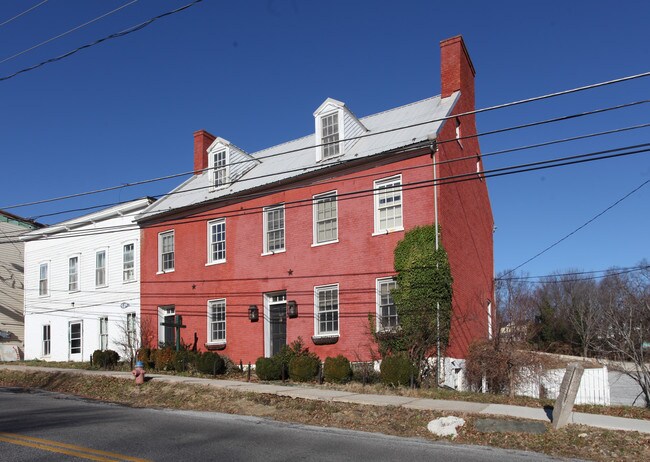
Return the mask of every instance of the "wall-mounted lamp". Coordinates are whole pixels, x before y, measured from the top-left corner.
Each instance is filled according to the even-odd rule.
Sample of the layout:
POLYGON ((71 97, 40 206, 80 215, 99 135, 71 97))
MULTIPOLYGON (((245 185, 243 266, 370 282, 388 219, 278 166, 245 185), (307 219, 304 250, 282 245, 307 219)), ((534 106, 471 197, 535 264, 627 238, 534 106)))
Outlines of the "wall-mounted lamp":
POLYGON ((295 300, 292 300, 287 302, 287 314, 289 318, 294 318, 298 317, 298 309, 297 304, 295 300))
POLYGON ((253 322, 257 322, 259 319, 259 311, 257 305, 250 305, 248 309, 248 316, 250 321, 253 322))

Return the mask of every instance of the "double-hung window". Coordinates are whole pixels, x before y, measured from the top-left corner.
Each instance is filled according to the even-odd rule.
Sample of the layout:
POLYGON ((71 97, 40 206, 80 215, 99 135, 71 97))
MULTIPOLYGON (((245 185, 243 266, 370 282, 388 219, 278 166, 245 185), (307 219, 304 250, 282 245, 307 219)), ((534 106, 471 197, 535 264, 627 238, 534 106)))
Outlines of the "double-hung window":
POLYGON ((41 263, 39 266, 39 296, 44 296, 49 295, 49 263, 41 263))
POLYGON ((43 325, 42 348, 42 352, 43 356, 49 356, 51 351, 51 325, 47 324, 43 325))
POLYGON ((322 159, 325 159, 337 156, 340 152, 339 133, 339 123, 338 112, 334 112, 334 113, 321 117, 321 134, 322 154, 322 159))
POLYGON ((128 243, 123 246, 123 282, 130 282, 135 280, 135 243, 128 243))
POLYGON ((214 182, 214 187, 217 188, 221 187, 227 184, 227 167, 228 161, 227 150, 222 150, 213 154, 212 159, 213 176, 214 182))
POLYGON ((209 343, 224 343, 226 340, 226 299, 219 299, 217 300, 210 300, 208 303, 208 335, 209 343))
POLYGON ((174 242, 174 230, 165 232, 159 234, 159 240, 158 244, 159 250, 159 271, 164 272, 173 271, 175 263, 174 250, 175 245, 174 242))
POLYGON ((100 349, 103 351, 108 349, 108 317, 103 317, 99 319, 100 325, 100 349))
POLYGON ((79 290, 79 256, 74 256, 69 258, 68 284, 68 288, 69 292, 74 292, 79 290))
POLYGON ((264 208, 264 254, 273 253, 285 250, 285 230, 284 205, 278 205, 280 206, 275 206, 264 208))
POLYGON ((208 263, 221 263, 226 261, 226 219, 218 219, 208 223, 208 238, 209 242, 208 255, 208 263))
POLYGON ((106 250, 101 250, 96 252, 95 278, 95 287, 103 287, 107 285, 106 274, 106 250))
POLYGON ((313 197, 314 229, 314 245, 338 241, 338 235, 337 199, 336 191, 319 195, 313 197))
POLYGON ((398 326, 399 322, 397 312, 391 291, 397 287, 395 279, 391 278, 377 279, 377 308, 378 330, 393 330, 398 326))
POLYGON ((375 234, 380 233, 403 230, 402 197, 402 181, 401 174, 390 178, 378 180, 374 182, 375 200, 375 234))
POLYGON ((82 352, 82 322, 71 322, 69 325, 69 351, 70 355, 79 354, 82 352))
POLYGON ((339 291, 338 284, 325 286, 315 287, 315 332, 317 336, 339 335, 339 291))

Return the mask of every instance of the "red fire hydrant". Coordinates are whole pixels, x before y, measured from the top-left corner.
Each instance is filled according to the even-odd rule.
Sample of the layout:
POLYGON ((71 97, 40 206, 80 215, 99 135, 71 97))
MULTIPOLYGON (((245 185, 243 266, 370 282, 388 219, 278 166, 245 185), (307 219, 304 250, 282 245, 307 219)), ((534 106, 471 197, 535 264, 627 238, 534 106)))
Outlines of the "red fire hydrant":
POLYGON ((137 361, 135 367, 135 368, 132 372, 135 378, 135 381, 136 385, 140 385, 144 383, 145 379, 145 374, 144 365, 142 361, 137 361))

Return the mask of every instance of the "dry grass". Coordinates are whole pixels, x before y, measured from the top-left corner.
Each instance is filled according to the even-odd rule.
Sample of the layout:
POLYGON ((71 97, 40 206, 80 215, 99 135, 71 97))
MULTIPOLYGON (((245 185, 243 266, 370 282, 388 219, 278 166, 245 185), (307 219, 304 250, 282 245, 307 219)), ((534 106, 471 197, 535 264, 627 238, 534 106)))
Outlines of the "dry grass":
MULTIPOLYGON (((428 433, 426 426, 430 420, 445 415, 439 412, 305 400, 266 394, 245 393, 196 385, 151 381, 140 387, 134 385, 131 380, 107 377, 83 376, 58 372, 21 372, 0 370, 0 386, 14 386, 43 389, 138 407, 185 409, 257 416, 283 421, 375 432, 408 437, 420 437, 432 440, 444 439, 428 433)), ((633 432, 618 432, 573 426, 539 435, 519 433, 481 433, 474 429, 475 416, 460 414, 468 422, 460 431, 454 443, 486 445, 504 448, 534 451, 561 457, 571 457, 601 461, 620 460, 650 460, 650 436, 633 432)), ((348 389, 354 390, 354 385, 347 385, 348 389)), ((369 392, 369 386, 360 391, 369 392)), ((407 394, 416 391, 404 390, 407 394)))

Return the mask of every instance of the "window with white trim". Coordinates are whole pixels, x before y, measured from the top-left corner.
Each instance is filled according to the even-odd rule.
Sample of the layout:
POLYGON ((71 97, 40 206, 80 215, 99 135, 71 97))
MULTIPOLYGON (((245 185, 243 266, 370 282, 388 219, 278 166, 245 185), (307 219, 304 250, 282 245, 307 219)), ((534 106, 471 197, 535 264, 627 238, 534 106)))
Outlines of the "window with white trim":
POLYGON ((123 282, 130 282, 135 281, 135 243, 128 243, 123 245, 123 282))
POLYGON ((209 343, 224 343, 226 340, 226 299, 208 300, 208 337, 209 343))
POLYGON ((41 263, 39 266, 39 296, 45 296, 49 295, 49 263, 41 263))
POLYGON ((338 237, 337 200, 336 191, 314 196, 313 197, 314 229, 314 244, 319 244, 336 241, 338 237))
POLYGON ((79 290, 79 256, 74 256, 69 258, 68 284, 68 288, 69 292, 74 292, 79 290))
POLYGON ((220 263, 226 261, 226 218, 212 221, 208 223, 208 239, 209 243, 208 254, 208 263, 220 263))
POLYGON ((102 317, 99 319, 100 343, 100 348, 103 352, 108 349, 108 317, 102 317))
POLYGON ((322 159, 326 159, 340 155, 339 131, 339 116, 338 112, 335 112, 321 117, 321 134, 322 154, 322 159))
POLYGON ((315 287, 315 324, 315 332, 317 336, 339 335, 339 291, 338 284, 325 286, 315 287))
POLYGON ((174 271, 175 259, 174 249, 175 245, 174 240, 174 231, 173 230, 158 234, 159 262, 159 272, 163 272, 174 271))
POLYGON ((51 325, 47 324, 43 325, 42 346, 42 352, 43 356, 49 356, 51 351, 51 325))
POLYGON ((106 271, 106 250, 101 250, 96 252, 95 278, 95 287, 102 287, 107 286, 106 271))
POLYGON ((401 174, 397 176, 385 179, 377 180, 374 182, 375 200, 375 233, 403 230, 402 199, 402 181, 401 174))
POLYGON ((226 149, 215 152, 212 155, 212 160, 211 158, 213 177, 213 187, 218 188, 227 185, 228 173, 228 154, 226 149))
POLYGON ((264 253, 273 253, 285 250, 285 230, 284 209, 284 205, 280 205, 278 206, 268 207, 264 208, 264 253))
POLYGON ((397 287, 397 281, 393 278, 385 278, 383 279, 377 279, 377 310, 378 330, 394 330, 399 324, 399 320, 395 304, 392 296, 391 291, 397 287))

